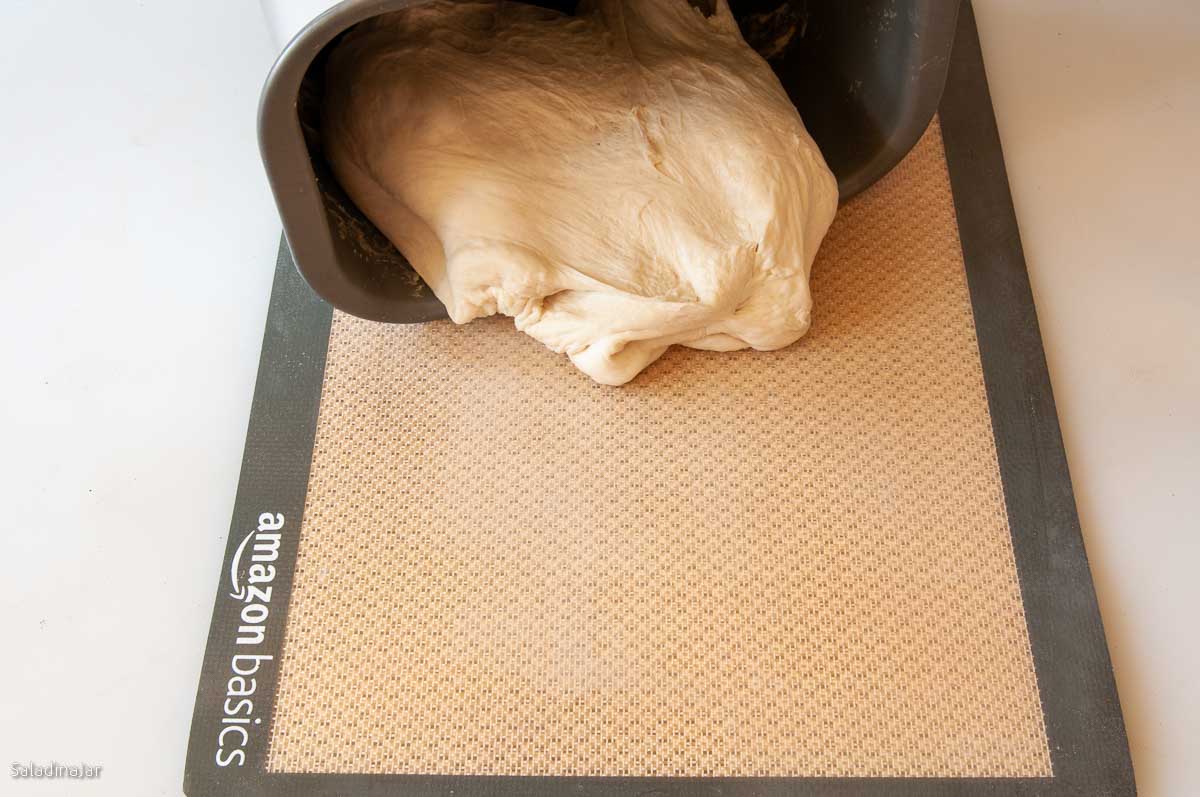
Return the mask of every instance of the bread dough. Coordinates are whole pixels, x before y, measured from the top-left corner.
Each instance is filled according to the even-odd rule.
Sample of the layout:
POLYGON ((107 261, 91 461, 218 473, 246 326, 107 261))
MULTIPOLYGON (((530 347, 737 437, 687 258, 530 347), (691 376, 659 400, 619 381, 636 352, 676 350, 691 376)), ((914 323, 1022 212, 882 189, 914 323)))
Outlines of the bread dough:
POLYGON ((327 157, 345 191, 411 262, 459 324, 498 313, 514 317, 517 328, 562 354, 599 383, 625 384, 675 343, 707 350, 777 349, 804 335, 810 321, 809 271, 838 204, 835 180, 770 66, 744 42, 725 0, 708 17, 684 0, 596 0, 582 3, 575 16, 513 2, 432 2, 375 18, 353 28, 328 59, 323 139, 327 157))

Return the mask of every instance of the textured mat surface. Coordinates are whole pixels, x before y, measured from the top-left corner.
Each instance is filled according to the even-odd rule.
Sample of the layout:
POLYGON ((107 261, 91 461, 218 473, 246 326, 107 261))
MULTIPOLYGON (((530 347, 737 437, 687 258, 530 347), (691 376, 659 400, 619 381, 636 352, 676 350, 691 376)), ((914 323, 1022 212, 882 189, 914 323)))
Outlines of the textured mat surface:
POLYGON ((266 766, 271 771, 529 775, 1049 776, 1050 758, 1023 611, 941 138, 936 125, 890 177, 842 209, 814 269, 815 321, 809 336, 782 352, 721 354, 675 349, 625 389, 598 387, 503 320, 388 327, 334 314, 266 766))

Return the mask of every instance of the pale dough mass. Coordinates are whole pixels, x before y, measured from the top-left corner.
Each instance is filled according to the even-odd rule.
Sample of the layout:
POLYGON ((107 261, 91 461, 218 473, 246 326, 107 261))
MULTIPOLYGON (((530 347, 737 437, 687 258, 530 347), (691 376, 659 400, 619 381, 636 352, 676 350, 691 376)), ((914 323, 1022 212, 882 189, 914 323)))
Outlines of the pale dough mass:
POLYGON ((498 313, 514 317, 518 328, 558 352, 598 382, 622 385, 675 344, 719 351, 784 348, 806 333, 810 318, 809 268, 838 206, 836 181, 769 65, 745 43, 725 0, 707 17, 684 0, 596 0, 582 3, 575 17, 514 2, 433 2, 372 19, 350 32, 329 58, 323 138, 327 156, 349 196, 406 256, 459 323, 498 313))

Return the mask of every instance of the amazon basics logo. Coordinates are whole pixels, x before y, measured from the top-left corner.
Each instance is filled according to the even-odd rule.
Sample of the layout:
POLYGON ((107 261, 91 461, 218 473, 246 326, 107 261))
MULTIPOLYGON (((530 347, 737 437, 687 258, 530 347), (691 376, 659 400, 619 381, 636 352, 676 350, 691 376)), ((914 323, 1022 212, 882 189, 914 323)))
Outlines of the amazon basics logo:
POLYGON ((284 521, 283 514, 263 513, 258 517, 258 525, 241 540, 233 556, 229 569, 230 591, 227 596, 239 604, 240 621, 235 639, 235 647, 246 652, 232 655, 220 730, 217 737, 216 763, 219 767, 242 766, 246 763, 246 748, 250 741, 252 732, 262 725, 263 718, 256 715, 257 675, 264 664, 273 660, 273 656, 253 652, 266 638, 267 624, 271 616, 271 602, 284 521))

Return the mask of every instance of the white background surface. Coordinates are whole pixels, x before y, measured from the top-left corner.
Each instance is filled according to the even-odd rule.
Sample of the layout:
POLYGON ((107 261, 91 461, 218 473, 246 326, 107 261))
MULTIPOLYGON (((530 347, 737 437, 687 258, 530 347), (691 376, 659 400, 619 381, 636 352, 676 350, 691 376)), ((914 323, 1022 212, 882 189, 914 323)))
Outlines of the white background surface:
MULTIPOLYGON (((0 51, 0 302, 1 543, 0 794, 179 795, 191 711, 237 479, 279 229, 257 155, 253 128, 257 93, 274 54, 257 4, 248 0, 7 0, 0 10, 6 40, 0 51), (11 782, 10 762, 51 759, 102 764, 100 782, 11 782)), ((984 49, 1085 533, 1108 634, 1142 795, 1200 795, 1200 653, 1196 617, 1200 604, 1200 159, 1200 7, 1190 0, 1131 3, 1112 0, 976 0, 984 49)))

